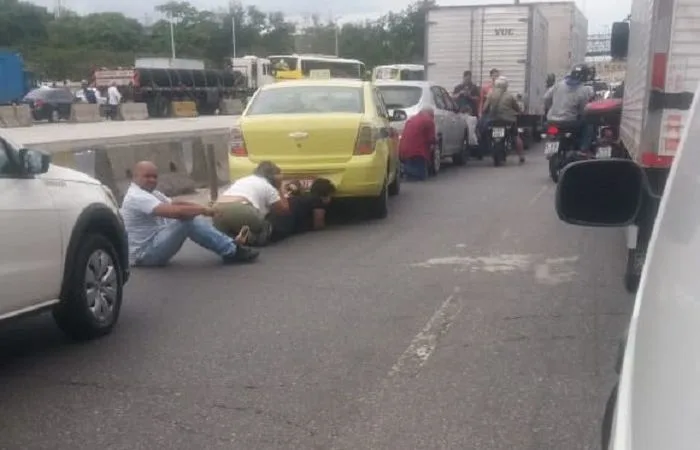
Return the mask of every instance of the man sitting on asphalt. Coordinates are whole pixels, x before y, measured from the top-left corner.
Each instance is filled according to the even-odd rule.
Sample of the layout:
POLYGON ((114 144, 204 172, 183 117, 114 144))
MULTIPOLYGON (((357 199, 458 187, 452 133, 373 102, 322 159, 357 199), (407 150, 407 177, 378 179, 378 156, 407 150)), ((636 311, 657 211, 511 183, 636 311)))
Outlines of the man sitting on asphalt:
POLYGON ((243 235, 233 239, 215 229, 211 223, 200 216, 212 217, 215 213, 213 209, 189 202, 174 201, 156 189, 158 178, 158 169, 151 161, 141 161, 134 166, 132 182, 125 196, 121 210, 128 236, 130 265, 139 266, 165 266, 181 248, 187 238, 199 245, 219 255, 225 264, 254 261, 259 253, 243 245, 245 239, 243 235))
POLYGON ((410 179, 424 180, 427 178, 429 165, 432 158, 432 148, 435 144, 436 136, 436 131, 434 119, 434 111, 430 108, 425 108, 416 115, 408 119, 405 124, 399 144, 399 156, 404 169, 404 174, 410 179))

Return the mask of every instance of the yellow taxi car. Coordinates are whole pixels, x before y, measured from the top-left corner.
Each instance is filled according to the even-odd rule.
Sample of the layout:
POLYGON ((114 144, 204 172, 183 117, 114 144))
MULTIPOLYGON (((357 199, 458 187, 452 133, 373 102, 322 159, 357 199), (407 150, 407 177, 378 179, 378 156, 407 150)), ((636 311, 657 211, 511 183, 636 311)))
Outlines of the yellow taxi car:
POLYGON ((261 87, 251 99, 236 125, 231 129, 229 164, 231 181, 252 173, 259 162, 266 160, 272 161, 280 167, 286 179, 299 181, 307 188, 315 178, 327 178, 336 186, 336 197, 362 198, 367 201, 372 217, 385 218, 388 212, 388 196, 398 194, 400 189, 400 167, 398 155, 398 136, 390 126, 390 118, 379 91, 368 81, 343 79, 310 79, 279 82, 261 87))

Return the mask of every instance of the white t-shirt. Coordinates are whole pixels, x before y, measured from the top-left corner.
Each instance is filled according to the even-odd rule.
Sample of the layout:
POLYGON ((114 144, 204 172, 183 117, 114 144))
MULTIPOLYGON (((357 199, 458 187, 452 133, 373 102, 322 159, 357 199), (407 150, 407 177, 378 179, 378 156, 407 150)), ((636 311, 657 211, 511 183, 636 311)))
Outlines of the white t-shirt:
POLYGON ((271 205, 281 200, 278 190, 269 183, 266 179, 256 175, 249 175, 234 182, 222 195, 225 196, 236 196, 244 198, 260 211, 264 217, 268 214, 271 205))
POLYGON ((143 251, 150 243, 159 231, 168 225, 174 219, 169 219, 153 215, 153 210, 158 206, 164 203, 171 203, 171 199, 161 192, 156 190, 149 192, 132 183, 128 189, 122 203, 121 212, 128 236, 130 257, 132 264, 140 256, 143 251))
POLYGON ((110 86, 107 91, 108 103, 110 105, 117 105, 121 102, 121 98, 122 98, 121 94, 116 86, 110 86))

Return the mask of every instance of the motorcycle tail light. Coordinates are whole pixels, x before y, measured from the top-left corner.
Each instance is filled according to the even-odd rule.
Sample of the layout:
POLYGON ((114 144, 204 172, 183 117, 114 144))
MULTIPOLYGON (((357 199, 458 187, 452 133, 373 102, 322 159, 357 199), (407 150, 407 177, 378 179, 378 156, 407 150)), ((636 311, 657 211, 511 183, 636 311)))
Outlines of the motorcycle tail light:
POLYGON ((556 126, 550 125, 547 130, 547 134, 550 135, 555 135, 557 134, 559 130, 556 126))

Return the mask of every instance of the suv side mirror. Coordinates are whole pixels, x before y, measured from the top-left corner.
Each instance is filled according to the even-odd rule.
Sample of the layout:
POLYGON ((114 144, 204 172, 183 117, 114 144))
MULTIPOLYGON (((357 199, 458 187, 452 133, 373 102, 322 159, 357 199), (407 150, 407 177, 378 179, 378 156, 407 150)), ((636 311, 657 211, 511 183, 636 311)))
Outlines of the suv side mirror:
POLYGON ((398 109, 394 110, 392 115, 390 119, 390 121, 394 122, 398 122, 407 120, 407 113, 403 110, 398 109))
POLYGON ((590 160, 571 163, 562 171, 556 193, 556 208, 559 218, 563 221, 575 225, 595 227, 621 227, 633 223, 639 213, 647 191, 647 184, 644 172, 635 162, 627 159, 611 159, 607 160, 590 160))
POLYGON ((46 173, 49 169, 51 161, 51 155, 42 151, 23 148, 19 150, 19 161, 22 171, 26 174, 36 175, 46 173))

